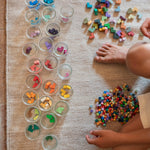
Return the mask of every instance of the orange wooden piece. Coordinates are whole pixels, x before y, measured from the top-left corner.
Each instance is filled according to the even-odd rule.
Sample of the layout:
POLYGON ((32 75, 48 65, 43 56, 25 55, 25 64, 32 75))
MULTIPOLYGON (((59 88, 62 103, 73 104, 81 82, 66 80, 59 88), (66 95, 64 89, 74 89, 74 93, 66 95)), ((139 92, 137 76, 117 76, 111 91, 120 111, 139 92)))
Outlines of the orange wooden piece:
POLYGON ((55 89, 51 89, 50 92, 50 93, 54 93, 55 91, 55 89))
POLYGON ((47 82, 45 86, 45 89, 48 89, 51 84, 51 82, 47 82))
POLYGON ((90 33, 89 39, 94 39, 95 38, 94 33, 90 33))
POLYGON ((121 24, 121 29, 126 29, 126 25, 125 27, 124 23, 121 24))
POLYGON ((56 85, 56 83, 54 83, 51 85, 50 86, 51 89, 55 89, 56 85))
POLYGON ((125 37, 126 36, 125 32, 121 32, 121 38, 125 37))

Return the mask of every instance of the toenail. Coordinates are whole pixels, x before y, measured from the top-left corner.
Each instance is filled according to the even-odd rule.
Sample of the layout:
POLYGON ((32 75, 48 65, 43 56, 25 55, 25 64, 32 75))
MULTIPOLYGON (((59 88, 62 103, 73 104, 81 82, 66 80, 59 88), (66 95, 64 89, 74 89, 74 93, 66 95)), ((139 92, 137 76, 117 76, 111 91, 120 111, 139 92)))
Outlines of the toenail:
POLYGON ((96 55, 95 60, 99 60, 99 57, 97 56, 96 55))

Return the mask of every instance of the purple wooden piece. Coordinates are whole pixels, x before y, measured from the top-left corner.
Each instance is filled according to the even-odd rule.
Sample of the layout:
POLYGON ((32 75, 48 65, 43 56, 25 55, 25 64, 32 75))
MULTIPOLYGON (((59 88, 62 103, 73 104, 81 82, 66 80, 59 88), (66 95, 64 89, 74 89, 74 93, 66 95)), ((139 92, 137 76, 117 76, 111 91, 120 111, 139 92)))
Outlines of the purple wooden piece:
POLYGON ((93 110, 91 108, 90 113, 93 113, 93 110))
POLYGON ((108 19, 109 18, 111 17, 110 13, 109 15, 107 11, 105 14, 105 15, 108 19))
POLYGON ((30 47, 26 48, 26 54, 29 54, 32 49, 33 48, 30 47))
POLYGON ((101 5, 99 4, 95 6, 95 8, 100 9, 101 7, 101 5))
POLYGON ((120 19, 124 21, 126 21, 126 18, 122 16, 120 16, 120 19))
POLYGON ((116 32, 119 37, 121 36, 121 30, 120 30, 116 32))
POLYGON ((48 50, 52 47, 52 44, 51 44, 47 42, 45 42, 45 44, 48 50))
POLYGON ((106 8, 109 8, 110 4, 109 1, 106 1, 105 4, 106 4, 106 8))

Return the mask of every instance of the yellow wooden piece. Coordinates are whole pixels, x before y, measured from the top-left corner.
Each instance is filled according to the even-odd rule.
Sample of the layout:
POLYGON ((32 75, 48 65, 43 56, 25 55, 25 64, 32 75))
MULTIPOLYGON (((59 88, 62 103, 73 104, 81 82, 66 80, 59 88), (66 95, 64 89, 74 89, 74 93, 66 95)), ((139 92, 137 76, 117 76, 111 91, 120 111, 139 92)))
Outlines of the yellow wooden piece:
POLYGON ((37 114, 33 119, 33 120, 37 120, 39 116, 37 114))
POLYGON ((32 98, 31 97, 30 93, 26 93, 26 95, 28 98, 32 98))
POLYGON ((98 12, 102 12, 102 9, 98 9, 98 12))
POLYGON ((91 25, 92 23, 91 19, 90 21, 88 21, 87 25, 91 25))
POLYGON ((138 12, 138 10, 135 6, 132 10, 134 12, 138 12))
POLYGON ((70 94, 66 94, 65 93, 64 98, 69 98, 70 96, 70 94))

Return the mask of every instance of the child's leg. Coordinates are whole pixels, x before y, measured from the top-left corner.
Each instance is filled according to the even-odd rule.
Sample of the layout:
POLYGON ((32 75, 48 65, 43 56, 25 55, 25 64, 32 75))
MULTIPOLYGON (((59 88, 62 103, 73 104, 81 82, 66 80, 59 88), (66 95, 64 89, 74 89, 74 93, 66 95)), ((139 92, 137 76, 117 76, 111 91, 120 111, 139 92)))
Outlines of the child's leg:
MULTIPOLYGON (((138 114, 130 120, 129 121, 129 122, 124 125, 121 129, 120 132, 124 133, 131 132, 136 130, 143 129, 143 127, 140 117, 140 115, 138 114)), ((113 148, 113 150, 145 150, 150 147, 150 145, 136 145, 132 144, 134 145, 121 145, 113 148)))
POLYGON ((113 150, 147 150, 150 146, 150 145, 123 145, 113 148, 113 150))
POLYGON ((141 129, 143 129, 143 127, 140 117, 139 113, 138 115, 137 113, 134 117, 129 120, 129 122, 128 122, 124 125, 122 127, 120 131, 120 132, 124 133, 133 131, 141 129))

